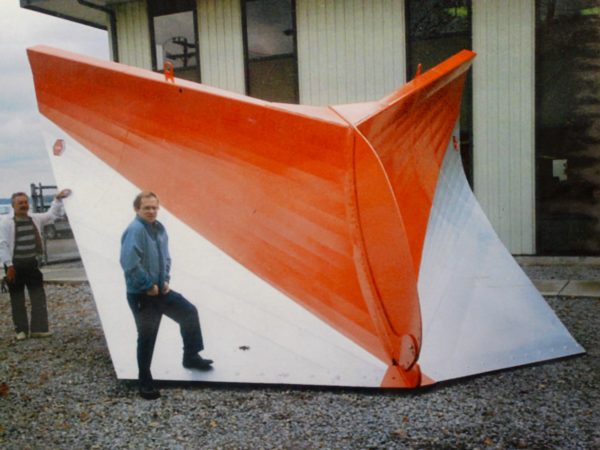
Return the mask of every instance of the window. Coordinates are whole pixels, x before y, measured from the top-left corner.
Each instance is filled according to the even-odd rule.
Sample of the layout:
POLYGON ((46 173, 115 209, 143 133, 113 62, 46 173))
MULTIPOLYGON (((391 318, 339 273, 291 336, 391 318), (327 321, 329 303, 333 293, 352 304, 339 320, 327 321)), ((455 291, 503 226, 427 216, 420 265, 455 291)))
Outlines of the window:
POLYGON ((600 254, 600 51, 597 46, 600 41, 600 0, 536 0, 536 60, 535 64, 536 104, 537 250, 539 254, 568 255, 600 254))
POLYGON ((170 61, 173 65, 175 76, 194 81, 200 81, 200 73, 197 36, 197 23, 195 1, 191 0, 173 0, 169 1, 151 0, 149 4, 150 23, 153 48, 152 58, 153 62, 153 69, 157 71, 163 71, 163 65, 165 61, 170 61))
MULTIPOLYGON (((463 49, 472 49, 472 35, 471 0, 406 0, 407 38, 407 79, 411 81, 417 70, 418 64, 422 64, 422 70, 426 71, 463 49)), ((470 71, 466 81, 463 97, 460 116, 460 130, 461 154, 466 175, 471 185, 473 177, 472 172, 472 76, 470 71)))
POLYGON ((246 91, 248 95, 266 100, 287 103, 298 103, 298 78, 295 31, 294 0, 245 0, 243 5, 244 10, 246 84, 246 91))

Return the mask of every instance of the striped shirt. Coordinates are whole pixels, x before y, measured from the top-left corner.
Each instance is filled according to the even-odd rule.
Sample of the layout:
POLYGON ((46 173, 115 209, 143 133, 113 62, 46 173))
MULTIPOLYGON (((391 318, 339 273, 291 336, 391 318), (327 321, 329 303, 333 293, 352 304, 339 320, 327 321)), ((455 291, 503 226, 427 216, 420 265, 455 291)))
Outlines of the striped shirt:
POLYGON ((38 232, 31 218, 29 217, 22 219, 15 217, 15 244, 14 249, 13 260, 14 264, 31 262, 33 260, 41 253, 41 240, 38 232))

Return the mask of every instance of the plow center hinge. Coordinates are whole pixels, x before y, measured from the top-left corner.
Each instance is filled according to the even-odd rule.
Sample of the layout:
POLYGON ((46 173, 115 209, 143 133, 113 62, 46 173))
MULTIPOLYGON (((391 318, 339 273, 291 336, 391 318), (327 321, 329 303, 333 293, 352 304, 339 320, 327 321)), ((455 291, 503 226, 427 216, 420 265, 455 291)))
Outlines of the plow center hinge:
POLYGON ((409 334, 406 334, 401 337, 400 344, 399 365, 403 370, 407 371, 414 365, 417 360, 418 354, 418 345, 417 341, 415 337, 409 334))

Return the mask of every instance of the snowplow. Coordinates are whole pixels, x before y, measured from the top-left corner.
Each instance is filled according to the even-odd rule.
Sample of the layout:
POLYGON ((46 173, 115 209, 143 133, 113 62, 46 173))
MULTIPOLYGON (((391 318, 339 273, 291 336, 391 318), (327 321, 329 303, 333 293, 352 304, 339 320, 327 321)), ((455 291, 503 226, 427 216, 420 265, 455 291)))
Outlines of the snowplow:
POLYGON ((160 219, 169 232, 173 262, 171 283, 199 308, 207 352, 215 359, 215 371, 198 373, 181 368, 177 329, 165 320, 159 334, 152 370, 155 379, 229 382, 412 388, 457 378, 578 354, 584 351, 565 328, 498 238, 467 183, 460 158, 457 126, 464 80, 475 54, 465 49, 381 99, 352 105, 314 106, 272 103, 150 71, 40 46, 28 50, 46 143, 57 183, 74 190, 66 205, 118 378, 138 378, 135 357, 135 326, 125 298, 125 283, 118 263, 120 236, 134 214, 130 203, 140 190, 151 190, 160 197, 160 219))

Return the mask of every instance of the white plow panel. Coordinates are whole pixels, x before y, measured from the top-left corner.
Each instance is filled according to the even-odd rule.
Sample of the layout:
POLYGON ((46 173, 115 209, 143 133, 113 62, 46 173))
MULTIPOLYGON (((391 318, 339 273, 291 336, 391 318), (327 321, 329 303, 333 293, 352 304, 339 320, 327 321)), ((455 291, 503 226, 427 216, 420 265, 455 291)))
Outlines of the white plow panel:
POLYGON ((422 314, 423 336, 422 352, 419 360, 423 372, 436 381, 440 381, 582 353, 584 349, 575 341, 499 239, 475 198, 464 175, 459 153, 449 148, 446 154, 438 182, 428 226, 418 284, 422 314))

